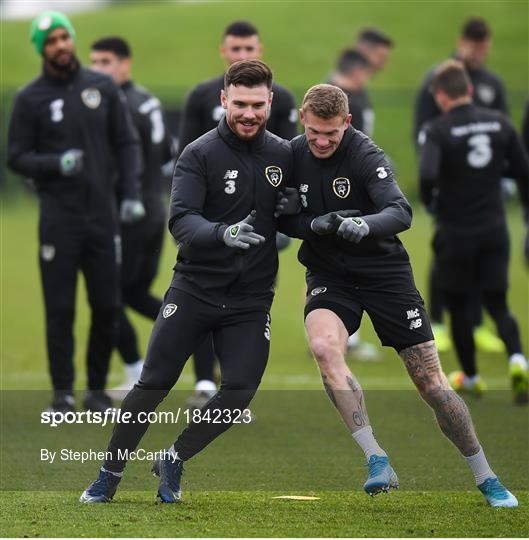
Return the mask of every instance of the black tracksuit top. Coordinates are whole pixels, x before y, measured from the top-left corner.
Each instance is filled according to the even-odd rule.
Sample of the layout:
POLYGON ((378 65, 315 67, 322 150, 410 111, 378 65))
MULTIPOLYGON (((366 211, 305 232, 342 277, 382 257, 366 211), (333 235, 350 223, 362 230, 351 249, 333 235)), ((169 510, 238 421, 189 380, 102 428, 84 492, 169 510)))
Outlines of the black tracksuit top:
POLYGON ((99 215, 112 216, 114 211, 114 174, 116 161, 119 169, 119 181, 118 190, 121 198, 140 199, 139 170, 139 144, 123 96, 111 78, 105 75, 77 66, 66 80, 52 76, 45 68, 41 75, 18 92, 15 100, 8 133, 8 163, 14 171, 34 180, 40 200, 41 216, 56 218, 76 218, 99 215), (84 150, 84 169, 75 177, 65 177, 60 172, 60 157, 63 152, 74 148, 84 150))
POLYGON ((276 227, 275 209, 277 192, 289 182, 292 168, 292 155, 290 143, 263 129, 254 140, 248 142, 236 137, 223 117, 216 129, 210 131, 186 147, 176 164, 172 186, 169 227, 179 246, 173 286, 189 290, 203 299, 213 300, 227 294, 250 303, 260 295, 270 296, 278 266, 278 261, 275 237, 276 227), (255 231, 266 238, 266 243, 246 250, 228 248, 221 239, 227 226, 243 220, 252 210, 256 210, 255 231))
POLYGON ((405 266, 408 273, 409 261, 407 253, 396 234, 410 228, 412 215, 411 207, 397 185, 385 154, 371 139, 361 132, 349 127, 335 153, 329 159, 318 159, 311 154, 305 135, 296 138, 291 142, 294 158, 294 183, 300 194, 303 210, 299 216, 280 218, 281 232, 304 240, 298 254, 299 261, 311 271, 332 277, 343 278, 362 276, 368 278, 394 272, 400 267, 405 266), (314 217, 334 211, 358 209, 370 228, 369 235, 356 244, 332 234, 320 236, 310 231, 310 223, 314 217))
POLYGON ((470 104, 465 104, 454 108, 431 122, 424 130, 425 134, 420 147, 420 177, 421 197, 424 204, 433 208, 437 224, 443 228, 455 229, 460 236, 478 234, 503 226, 506 220, 501 190, 501 180, 507 163, 510 175, 517 181, 519 196, 527 214, 529 206, 529 163, 521 140, 515 129, 504 114, 470 104))

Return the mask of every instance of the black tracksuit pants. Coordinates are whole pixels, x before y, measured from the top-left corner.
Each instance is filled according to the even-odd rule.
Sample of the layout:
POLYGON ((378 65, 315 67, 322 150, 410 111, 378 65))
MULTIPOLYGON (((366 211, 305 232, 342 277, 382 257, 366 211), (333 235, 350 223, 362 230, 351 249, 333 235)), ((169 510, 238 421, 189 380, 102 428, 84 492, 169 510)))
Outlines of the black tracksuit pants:
POLYGON ((122 225, 121 231, 122 251, 122 298, 123 304, 120 310, 119 319, 119 329, 117 343, 118 351, 126 364, 136 363, 141 357, 136 332, 125 311, 127 306, 149 319, 155 320, 162 304, 161 299, 151 294, 150 289, 157 274, 166 226, 165 221, 142 220, 137 223, 122 225))
MULTIPOLYGON (((248 406, 259 385, 267 363, 269 353, 270 325, 268 307, 252 308, 223 307, 207 303, 181 290, 170 288, 166 294, 163 305, 154 326, 140 380, 128 394, 121 406, 122 413, 131 412, 130 422, 116 424, 108 449, 112 457, 105 462, 104 467, 114 472, 121 472, 126 463, 118 457, 118 448, 122 453, 135 450, 148 427, 148 423, 142 423, 139 413, 148 413, 155 410, 177 381, 188 358, 204 340, 207 334, 211 332, 221 368, 221 384, 218 392, 202 410, 210 409, 212 419, 216 410, 243 410, 248 406)), ((231 426, 230 422, 213 423, 204 422, 190 423, 178 437, 174 445, 181 459, 188 460, 231 426)))
POLYGON ((116 335, 119 300, 119 270, 117 248, 118 236, 114 234, 114 224, 107 219, 87 218, 80 217, 75 219, 41 217, 39 225, 40 251, 40 269, 45 305, 47 343, 49 366, 54 390, 71 392, 74 384, 74 343, 73 330, 78 272, 83 272, 91 311, 91 321, 87 351, 88 389, 101 390, 105 388, 110 358, 116 335))

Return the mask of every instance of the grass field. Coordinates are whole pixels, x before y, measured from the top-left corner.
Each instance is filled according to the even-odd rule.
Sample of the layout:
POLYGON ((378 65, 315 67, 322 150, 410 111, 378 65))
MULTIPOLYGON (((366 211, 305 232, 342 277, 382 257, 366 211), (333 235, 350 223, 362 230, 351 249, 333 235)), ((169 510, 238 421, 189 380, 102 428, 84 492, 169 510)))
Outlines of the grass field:
MULTIPOLYGON (((38 424, 38 413, 49 400, 49 380, 46 370, 43 310, 37 263, 37 205, 33 199, 16 192, 1 201, 0 232, 0 375, 1 403, 0 503, 2 536, 116 537, 135 536, 325 536, 432 536, 529 537, 529 468, 529 425, 527 408, 511 406, 505 354, 479 354, 479 366, 490 390, 483 399, 467 401, 493 467, 521 501, 517 510, 490 510, 473 485, 471 474, 452 446, 440 434, 427 407, 419 400, 395 352, 383 348, 379 362, 351 362, 351 368, 365 389, 370 419, 382 444, 390 454, 401 481, 400 491, 370 499, 360 490, 366 476, 363 457, 325 397, 314 361, 308 356, 303 332, 304 270, 296 261, 297 243, 281 255, 279 285, 272 313, 272 349, 262 388, 252 407, 258 421, 251 425, 233 428, 186 466, 183 505, 162 505, 156 502, 156 481, 149 474, 149 463, 131 463, 113 505, 91 507, 77 504, 79 493, 96 476, 97 462, 41 464, 39 448, 105 448, 110 429, 63 426, 54 429, 38 424), (273 499, 283 494, 314 495, 318 501, 296 501, 273 499)), ((522 2, 245 2, 193 3, 138 2, 75 16, 80 56, 86 61, 88 44, 101 35, 120 32, 131 40, 135 51, 136 80, 160 93, 167 102, 179 102, 192 85, 223 70, 215 52, 223 26, 235 18, 251 19, 261 28, 266 60, 272 64, 278 80, 295 91, 298 100, 307 87, 326 78, 338 50, 350 43, 358 27, 375 23, 394 36, 397 43, 390 65, 370 86, 377 115, 375 138, 396 163, 399 181, 414 207, 414 225, 400 237, 410 253, 418 289, 425 295, 430 256, 431 220, 415 201, 415 165, 411 141, 411 106, 415 89, 427 68, 451 52, 458 28, 466 16, 479 13, 491 22, 495 38, 489 65, 502 75, 509 90, 514 122, 519 123, 521 106, 527 92, 528 3, 522 2)), ((27 40, 28 22, 1 22, 3 113, 9 111, 8 93, 34 76, 40 65, 27 40)), ((529 347, 528 273, 520 251, 524 232, 518 202, 508 206, 511 237, 510 304, 519 321, 525 352, 529 347)), ((79 398, 85 386, 84 352, 89 321, 84 288, 79 286, 75 331, 77 342, 75 358, 79 398)), ((168 235, 154 289, 161 296, 168 285, 175 258, 175 245, 168 235)), ((168 446, 182 426, 152 426, 142 444, 150 451, 168 446)), ((181 406, 193 384, 192 370, 187 366, 172 398, 164 404, 171 410, 181 406)), ((121 383, 124 371, 117 355, 113 358, 109 386, 121 383)), ((152 324, 133 314, 144 350, 152 324)), ((362 335, 368 342, 379 343, 368 319, 363 320, 362 335)), ((446 372, 458 366, 452 352, 441 355, 446 372)))
MULTIPOLYGON (((491 511, 472 485, 472 477, 458 454, 439 433, 427 408, 420 402, 394 352, 384 348, 382 361, 374 363, 351 362, 351 367, 365 388, 371 421, 384 447, 389 451, 401 479, 401 490, 372 500, 360 491, 366 473, 362 457, 321 390, 316 368, 307 354, 302 328, 303 272, 295 260, 294 246, 281 256, 280 282, 272 315, 272 350, 268 369, 253 409, 258 421, 248 427, 234 428, 189 464, 184 483, 184 505, 168 508, 156 503, 154 479, 149 475, 149 463, 131 462, 116 501, 107 508, 84 508, 77 503, 78 494, 96 475, 97 462, 44 464, 39 461, 40 448, 68 447, 104 449, 109 435, 108 429, 95 432, 82 426, 54 431, 38 424, 38 414, 49 398, 45 360, 42 310, 36 262, 36 206, 24 199, 3 209, 2 226, 2 458, 2 531, 9 536, 396 536, 528 536, 528 409, 511 406, 504 355, 479 355, 479 364, 491 390, 483 400, 468 402, 493 467, 520 499, 521 508, 511 511, 491 511), (272 498, 287 494, 319 496, 318 501, 285 501, 272 498)), ((510 300, 521 325, 524 345, 527 349, 527 274, 521 258, 521 216, 515 208, 510 214, 513 247, 510 300)), ((414 227, 401 237, 411 254, 419 289, 424 290, 429 257, 428 240, 431 233, 429 217, 416 207, 414 227)), ((84 291, 80 286, 76 321, 78 389, 84 388, 83 355, 88 322, 84 291)), ((155 450, 167 446, 181 428, 154 425, 144 440, 145 449, 155 450)), ((175 253, 173 244, 168 237, 155 290, 161 295, 169 281, 175 253)), ((189 365, 177 387, 179 393, 167 404, 171 410, 181 406, 193 383, 189 365)), ((122 370, 118 357, 113 358, 110 384, 121 382, 122 370)), ((151 332, 149 322, 135 318, 143 345, 151 332)), ((362 331, 364 338, 377 342, 370 323, 365 319, 362 331)), ((446 371, 456 367, 454 356, 448 352, 442 359, 446 371)))

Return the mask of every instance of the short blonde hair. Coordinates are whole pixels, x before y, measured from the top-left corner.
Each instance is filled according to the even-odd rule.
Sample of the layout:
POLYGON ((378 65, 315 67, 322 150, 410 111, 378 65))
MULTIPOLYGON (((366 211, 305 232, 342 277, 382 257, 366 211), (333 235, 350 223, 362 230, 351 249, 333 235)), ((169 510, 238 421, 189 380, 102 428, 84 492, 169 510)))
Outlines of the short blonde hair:
POLYGON ((349 112, 349 106, 346 94, 338 87, 328 84, 319 84, 310 88, 306 93, 303 99, 302 108, 303 113, 310 112, 319 118, 326 120, 339 116, 345 119, 349 112))

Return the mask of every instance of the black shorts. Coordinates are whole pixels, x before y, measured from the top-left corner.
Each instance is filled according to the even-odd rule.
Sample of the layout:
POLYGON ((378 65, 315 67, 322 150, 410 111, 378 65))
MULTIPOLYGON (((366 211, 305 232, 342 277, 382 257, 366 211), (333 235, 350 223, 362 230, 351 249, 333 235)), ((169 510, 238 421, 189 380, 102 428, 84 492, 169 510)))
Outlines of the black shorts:
POLYGON ((307 297, 304 313, 306 317, 314 309, 327 309, 334 312, 342 321, 350 335, 357 331, 364 311, 368 314, 382 345, 392 347, 398 352, 408 347, 434 339, 429 320, 424 305, 424 301, 415 287, 411 267, 395 276, 346 281, 331 279, 312 273, 307 273, 307 297))
POLYGON ((477 287, 481 290, 502 291, 508 290, 509 237, 506 227, 500 227, 485 234, 466 236, 441 229, 436 232, 433 241, 433 247, 436 258, 435 264, 438 271, 438 285, 440 289, 452 292, 463 292, 477 287))

